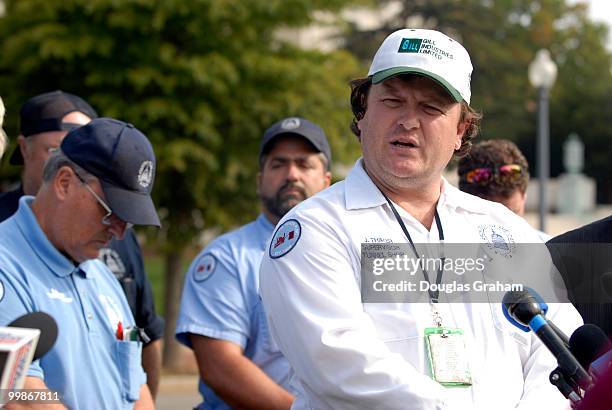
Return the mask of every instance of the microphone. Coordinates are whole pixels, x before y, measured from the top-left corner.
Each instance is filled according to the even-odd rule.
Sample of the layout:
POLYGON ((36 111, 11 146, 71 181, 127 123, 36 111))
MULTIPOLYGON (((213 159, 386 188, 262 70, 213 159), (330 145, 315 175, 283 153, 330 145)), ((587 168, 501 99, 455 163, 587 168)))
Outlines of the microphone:
POLYGON ((566 343, 557 333, 559 330, 549 324, 543 315, 543 311, 537 299, 531 291, 527 290, 521 291, 511 291, 506 293, 503 298, 502 303, 508 314, 519 323, 530 328, 557 360, 561 373, 586 391, 593 383, 592 379, 569 350, 566 343))
MULTIPOLYGON (((542 297, 536 291, 531 288, 527 287, 526 291, 531 294, 535 300, 539 305, 540 311, 542 316, 545 316, 548 311, 548 305, 544 301, 542 297)), ((530 332, 532 330, 528 326, 521 324, 510 315, 507 308, 502 301, 502 310, 505 317, 510 322, 516 327, 526 332, 530 332)), ((567 336, 551 321, 547 319, 547 322, 568 348, 569 346, 569 341, 567 336)), ((514 296, 509 296, 505 303, 514 302, 514 296)), ((514 292, 515 296, 519 292, 514 292)))
POLYGON ((598 326, 591 324, 585 324, 577 329, 571 336, 569 342, 569 349, 583 367, 587 369, 596 378, 600 378, 607 370, 612 368, 612 343, 605 334, 598 326))
POLYGON ((40 336, 32 360, 38 360, 48 352, 53 346, 57 338, 58 332, 57 324, 53 317, 44 312, 33 312, 24 315, 16 319, 7 326, 12 327, 38 329, 40 330, 40 336))

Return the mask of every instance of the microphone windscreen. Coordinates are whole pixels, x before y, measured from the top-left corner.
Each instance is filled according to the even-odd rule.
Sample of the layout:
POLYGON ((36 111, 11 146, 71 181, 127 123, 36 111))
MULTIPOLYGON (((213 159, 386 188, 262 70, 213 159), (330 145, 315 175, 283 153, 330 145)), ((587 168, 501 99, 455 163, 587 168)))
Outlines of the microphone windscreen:
POLYGON ((15 327, 24 328, 39 329, 41 333, 36 348, 33 358, 33 360, 37 360, 46 354, 53 346, 57 338, 58 332, 57 324, 53 317, 46 313, 42 312, 32 312, 18 318, 8 325, 8 327, 15 327))
POLYGON ((598 326, 591 324, 585 324, 574 331, 570 338, 569 343, 570 351, 584 368, 588 369, 592 362, 612 348, 612 344, 606 335, 598 326))

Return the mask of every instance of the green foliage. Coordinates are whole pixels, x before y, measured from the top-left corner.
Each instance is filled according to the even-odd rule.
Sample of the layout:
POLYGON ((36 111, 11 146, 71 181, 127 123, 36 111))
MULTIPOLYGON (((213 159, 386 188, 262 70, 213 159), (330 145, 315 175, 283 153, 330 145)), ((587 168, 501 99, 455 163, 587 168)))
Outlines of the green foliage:
POLYGON ((347 162, 353 161, 359 149, 348 129, 350 118, 348 81, 357 71, 356 61, 346 52, 323 53, 303 50, 292 45, 290 35, 280 35, 279 29, 309 25, 314 10, 338 11, 347 1, 325 0, 6 0, 6 13, 0 20, 0 85, 8 108, 8 129, 16 136, 17 107, 30 96, 54 89, 63 89, 83 96, 103 115, 132 122, 150 138, 157 154, 158 164, 154 193, 164 227, 157 237, 165 249, 182 249, 206 226, 234 227, 257 214, 255 180, 259 139, 265 128, 284 116, 301 115, 321 124, 331 138, 335 159, 347 162))
MULTIPOLYGON (((484 113, 481 138, 506 138, 517 141, 526 152, 535 172, 534 150, 536 134, 537 106, 537 91, 528 83, 527 68, 539 48, 548 48, 559 69, 558 79, 552 90, 550 100, 552 175, 562 172, 562 145, 570 132, 577 132, 586 144, 586 173, 598 179, 599 199, 612 203, 612 165, 608 158, 611 151, 612 130, 608 121, 612 108, 612 95, 611 54, 605 47, 607 31, 604 25, 588 20, 585 4, 571 4, 563 0, 403 0, 401 10, 381 26, 373 30, 361 30, 354 25, 347 37, 347 48, 363 60, 369 60, 384 37, 391 32, 408 26, 437 29, 461 41, 470 53, 474 67, 472 82, 472 105, 484 113)), ((376 5, 381 8, 392 0, 377 0, 376 5)))

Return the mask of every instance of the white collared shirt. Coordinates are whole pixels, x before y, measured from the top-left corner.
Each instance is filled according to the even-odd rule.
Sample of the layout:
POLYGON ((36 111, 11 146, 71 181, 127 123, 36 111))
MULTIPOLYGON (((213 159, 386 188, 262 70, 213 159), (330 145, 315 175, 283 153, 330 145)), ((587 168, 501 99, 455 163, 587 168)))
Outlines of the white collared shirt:
MULTIPOLYGON (((431 311, 428 303, 362 303, 360 290, 361 244, 369 242, 405 243, 406 239, 383 196, 364 170, 360 159, 347 178, 297 206, 281 220, 260 268, 260 289, 272 334, 295 372, 293 380, 298 394, 293 409, 445 409, 566 408, 567 402, 548 381, 548 375, 556 366, 554 358, 532 333, 524 333, 508 323, 502 313, 501 304, 438 304, 445 326, 460 328, 464 331, 473 383, 472 387, 446 388, 431 379, 423 335, 424 329, 433 325, 431 311)), ((500 204, 494 204, 462 192, 443 181, 437 208, 443 226, 445 242, 464 243, 487 242, 490 232, 501 233, 505 241, 519 243, 541 243, 529 224, 500 204)), ((439 241, 436 223, 428 230, 403 209, 396 207, 415 243, 434 243, 439 241)), ((573 307, 564 304, 551 307, 548 316, 567 334, 583 323, 573 307)))

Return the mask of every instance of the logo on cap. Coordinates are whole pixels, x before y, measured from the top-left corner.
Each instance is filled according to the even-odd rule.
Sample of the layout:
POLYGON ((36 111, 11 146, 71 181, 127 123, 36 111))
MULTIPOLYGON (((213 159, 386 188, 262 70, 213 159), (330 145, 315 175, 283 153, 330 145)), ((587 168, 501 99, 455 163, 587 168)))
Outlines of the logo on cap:
POLYGON ((401 43, 398 52, 403 53, 414 53, 419 52, 421 46, 422 40, 422 39, 407 38, 403 38, 401 43))
POLYGON ((152 161, 146 160, 141 165, 138 174, 137 180, 140 186, 147 188, 150 184, 152 180, 153 176, 153 165, 152 161))
POLYGON ((300 127, 300 120, 299 118, 291 117, 293 118, 288 118, 284 120, 281 124, 281 128, 287 130, 293 130, 300 127))

